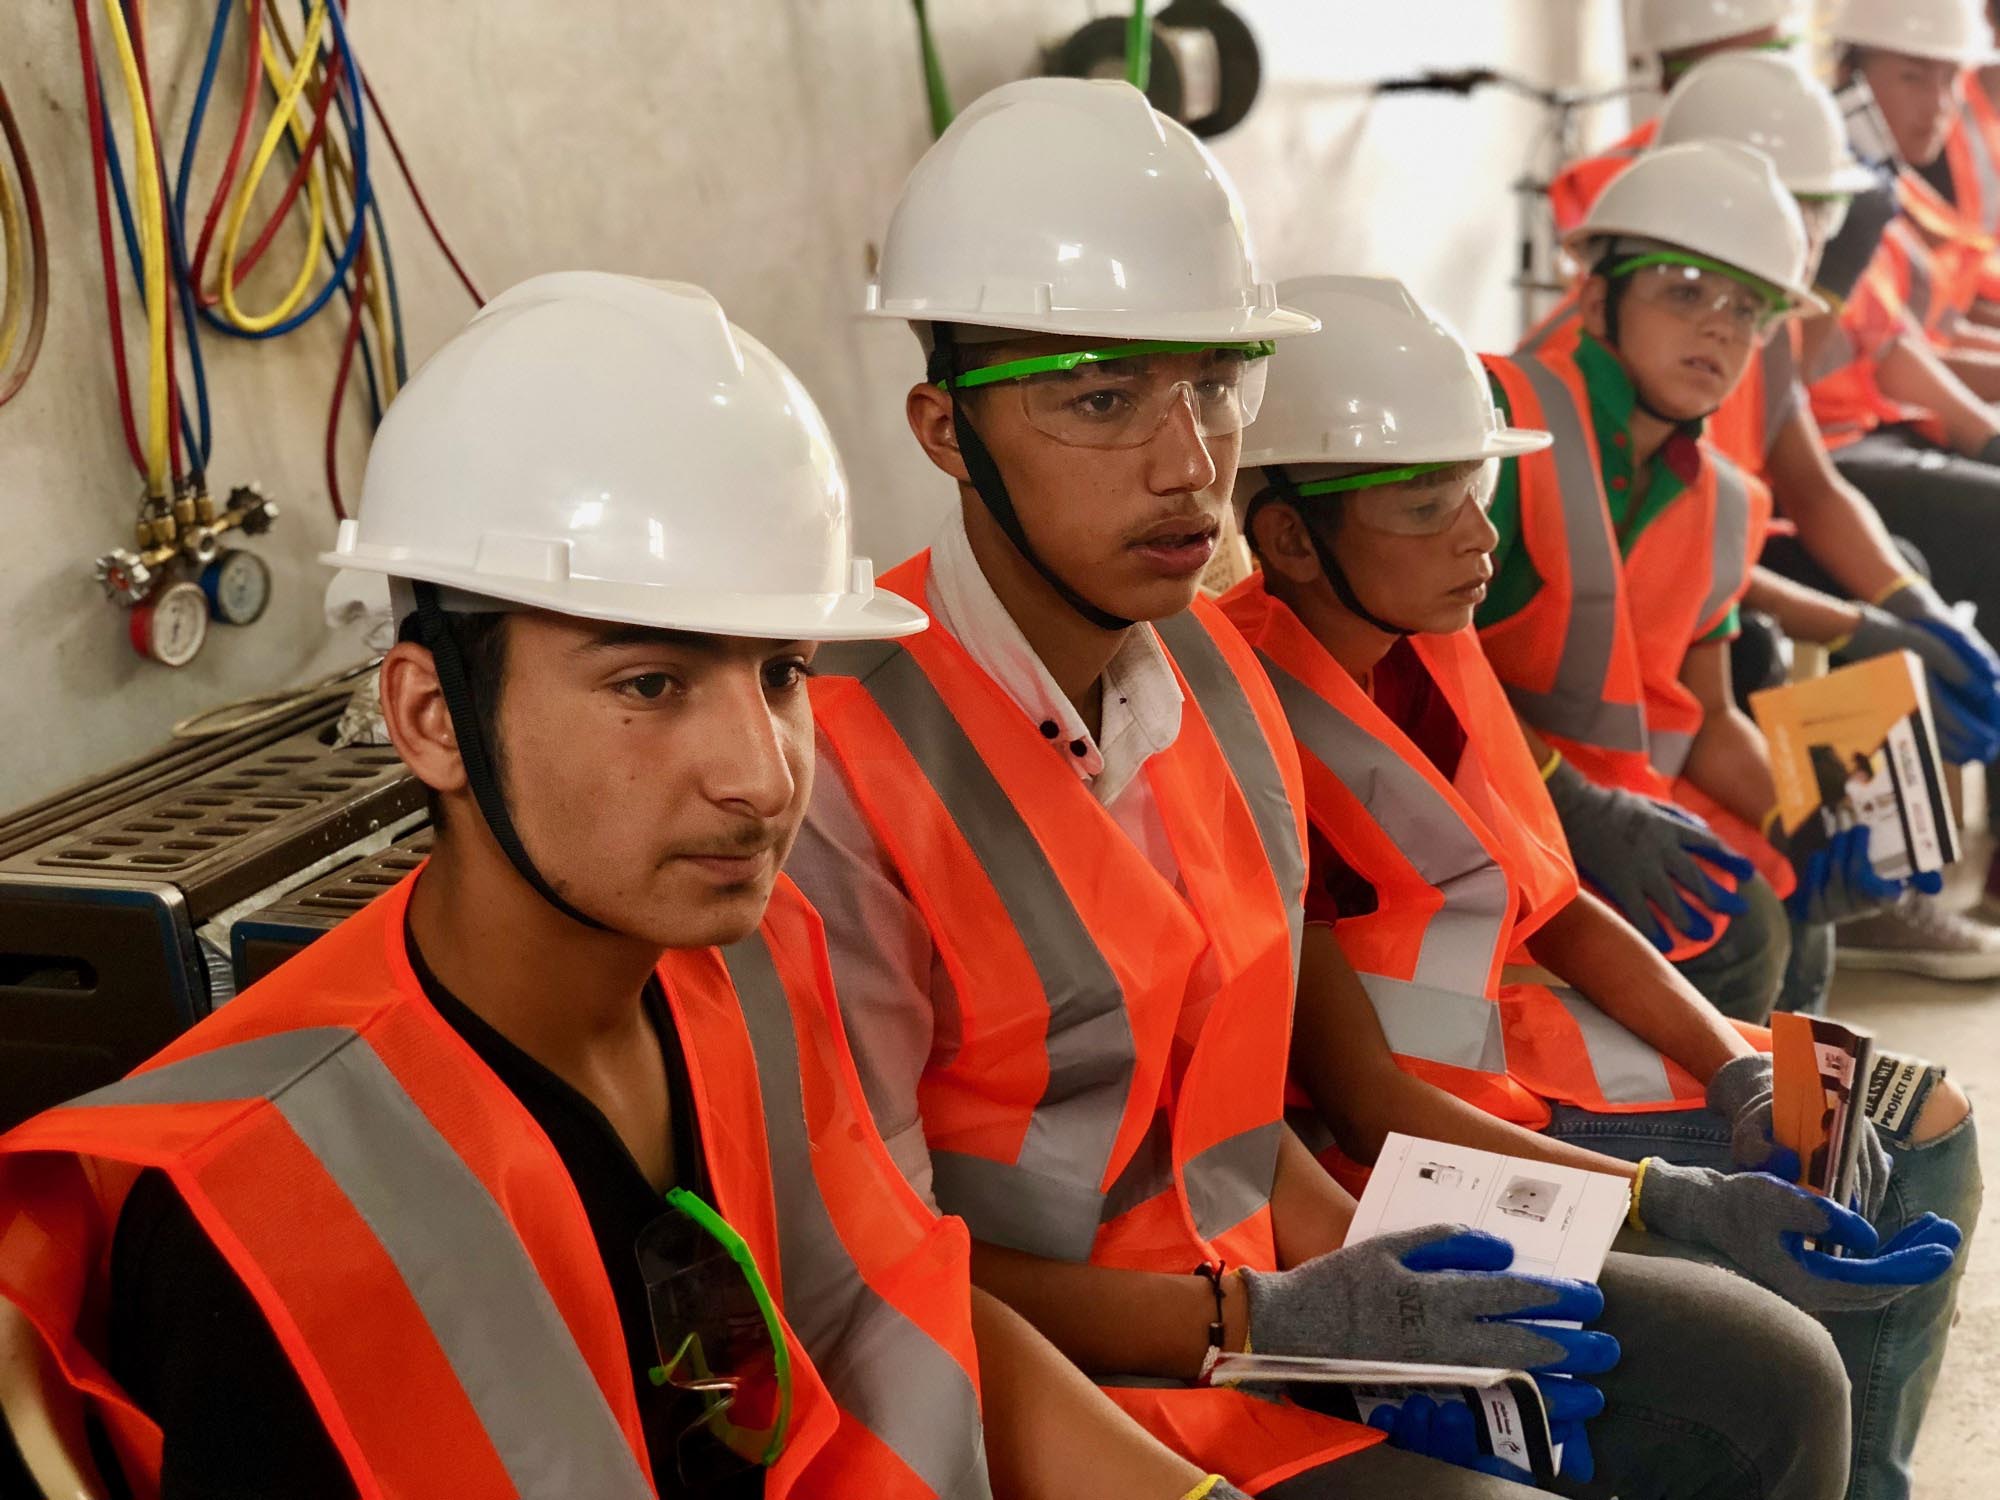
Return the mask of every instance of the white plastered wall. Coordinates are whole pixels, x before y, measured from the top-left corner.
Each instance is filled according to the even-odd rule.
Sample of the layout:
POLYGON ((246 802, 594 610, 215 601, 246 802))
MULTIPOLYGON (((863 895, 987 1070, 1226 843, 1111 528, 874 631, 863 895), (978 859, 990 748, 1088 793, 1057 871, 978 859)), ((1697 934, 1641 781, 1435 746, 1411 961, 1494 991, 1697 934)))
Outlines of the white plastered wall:
MULTIPOLYGON (((861 545, 885 566, 925 543, 949 496, 903 428, 901 393, 918 372, 914 343, 899 328, 854 317, 870 242, 929 133, 907 0, 351 0, 355 46, 461 255, 489 291, 539 271, 584 265, 699 281, 798 370, 832 421, 854 480, 861 545)), ((332 538, 320 448, 341 328, 335 314, 274 345, 207 339, 217 433, 212 483, 258 479, 285 509, 278 530, 258 544, 278 574, 272 610, 248 631, 216 630, 195 664, 175 673, 139 660, 89 575, 93 557, 126 541, 139 481, 124 456, 112 397, 72 15, 57 0, 4 0, 0 64, 38 172, 52 240, 53 302, 44 359, 23 396, 0 413, 0 499, 7 521, 0 565, 0 809, 156 743, 175 719, 226 700, 279 687, 360 653, 352 637, 329 642, 320 617, 324 576, 312 559, 332 538)), ((1355 85, 1419 69, 1494 66, 1549 84, 1603 84, 1623 70, 1616 0, 1237 0, 1264 43, 1267 91, 1250 120, 1216 148, 1243 190, 1253 231, 1272 275, 1336 269, 1398 274, 1480 342, 1504 345, 1519 327, 1512 276, 1519 226, 1510 189, 1547 122, 1540 109, 1485 89, 1470 97, 1372 99, 1355 85)), ((1035 69, 1041 47, 1112 4, 1073 0, 931 0, 938 39, 958 101, 1035 69)), ((413 364, 470 311, 379 150, 377 174, 396 250, 413 364)), ((154 0, 150 46, 171 158, 177 158, 213 4, 154 0)), ((232 41, 195 184, 202 198, 234 112, 241 49, 232 41)), ((350 406, 340 457, 349 499, 359 490, 365 420, 350 406)), ((260 271, 250 300, 269 304, 260 271)), ((1601 138, 1618 121, 1585 122, 1601 138)))

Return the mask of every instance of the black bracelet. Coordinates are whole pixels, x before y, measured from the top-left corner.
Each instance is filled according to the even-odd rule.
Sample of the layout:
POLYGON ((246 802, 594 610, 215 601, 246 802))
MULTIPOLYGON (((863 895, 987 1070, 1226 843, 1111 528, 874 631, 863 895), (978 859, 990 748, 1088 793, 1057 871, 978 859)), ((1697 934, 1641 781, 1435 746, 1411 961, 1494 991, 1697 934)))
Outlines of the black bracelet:
POLYGON ((1208 1328, 1208 1343, 1211 1350, 1221 1352, 1225 1343, 1224 1295, 1222 1281, 1226 1266, 1224 1262, 1219 1260, 1201 1263, 1195 1273, 1209 1282, 1213 1294, 1215 1306, 1215 1316, 1208 1328))

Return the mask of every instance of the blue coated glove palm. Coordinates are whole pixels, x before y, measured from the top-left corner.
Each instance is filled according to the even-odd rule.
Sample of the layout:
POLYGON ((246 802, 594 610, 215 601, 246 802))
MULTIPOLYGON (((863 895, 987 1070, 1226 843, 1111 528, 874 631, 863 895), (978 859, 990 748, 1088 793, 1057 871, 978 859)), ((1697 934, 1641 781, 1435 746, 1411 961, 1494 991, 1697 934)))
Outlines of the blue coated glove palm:
POLYGON ((1598 786, 1564 760, 1548 779, 1548 788, 1581 877, 1663 953, 1674 949, 1678 934, 1702 942, 1714 935, 1714 923, 1688 903, 1690 899, 1721 915, 1738 916, 1748 909, 1747 899, 1716 881, 1713 870, 1743 882, 1755 872, 1752 864, 1726 847, 1708 825, 1688 811, 1615 787, 1598 786))
POLYGON ((1263 1353, 1470 1365, 1574 1374, 1597 1374, 1614 1367, 1621 1351, 1610 1334, 1544 1325, 1534 1320, 1594 1321, 1603 1311, 1603 1294, 1590 1284, 1510 1272, 1514 1248, 1496 1236, 1455 1226, 1437 1225, 1382 1236, 1330 1252, 1288 1271, 1242 1271, 1248 1302, 1250 1347, 1263 1353))
POLYGON ((1819 1313, 1876 1309, 1888 1305, 1913 1287, 1929 1284, 1952 1268, 1961 1235, 1953 1223, 1927 1213, 1884 1246, 1866 1218, 1788 1182, 1764 1173, 1725 1174, 1648 1158, 1635 1202, 1635 1212, 1648 1231, 1720 1251, 1744 1272, 1804 1310, 1819 1313), (1828 1252, 1836 1248, 1849 1252, 1844 1258, 1828 1252))
MULTIPOLYGON (((1796 1153, 1776 1145, 1772 1126, 1774 1097, 1772 1057, 1761 1053, 1733 1059, 1713 1076, 1707 1088, 1707 1107, 1731 1122, 1731 1160, 1737 1170, 1762 1171, 1795 1183, 1800 1166, 1796 1153)), ((1855 1188, 1849 1206, 1871 1222, 1879 1212, 1889 1184, 1893 1162, 1872 1123, 1864 1115, 1853 1123, 1859 1136, 1855 1188)))
MULTIPOLYGON (((1399 1405, 1378 1407, 1368 1418, 1369 1425, 1388 1434, 1391 1446, 1426 1458, 1533 1487, 1531 1473, 1495 1455, 1479 1450, 1477 1421, 1471 1410, 1457 1399, 1439 1402, 1425 1393, 1414 1393, 1399 1405)), ((1594 1387, 1565 1376, 1538 1376, 1552 1441, 1562 1449, 1561 1475, 1581 1483, 1594 1479, 1594 1457, 1587 1441, 1585 1423, 1605 1410, 1604 1395, 1594 1387)))
POLYGON ((1795 920, 1811 926, 1878 912, 1894 902, 1908 889, 1934 895, 1943 888, 1941 871, 1922 872, 1907 880, 1886 878, 1874 869, 1869 854, 1870 829, 1864 825, 1840 830, 1826 843, 1793 862, 1799 884, 1787 901, 1787 909, 1795 920))

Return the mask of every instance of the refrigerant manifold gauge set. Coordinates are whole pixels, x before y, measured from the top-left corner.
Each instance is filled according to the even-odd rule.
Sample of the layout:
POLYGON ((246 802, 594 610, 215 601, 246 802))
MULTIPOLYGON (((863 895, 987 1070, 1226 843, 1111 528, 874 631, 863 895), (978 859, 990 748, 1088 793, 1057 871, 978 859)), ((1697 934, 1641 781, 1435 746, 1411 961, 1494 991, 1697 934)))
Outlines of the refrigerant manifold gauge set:
POLYGON ((110 600, 130 609, 129 634, 134 648, 148 659, 173 667, 185 666, 200 652, 212 620, 235 626, 249 625, 263 614, 271 596, 272 576, 268 564, 253 551, 229 545, 233 535, 256 536, 268 531, 279 509, 253 485, 236 487, 221 507, 203 490, 184 488, 169 502, 150 497, 143 500, 135 526, 135 547, 115 549, 96 560, 95 574, 110 600))

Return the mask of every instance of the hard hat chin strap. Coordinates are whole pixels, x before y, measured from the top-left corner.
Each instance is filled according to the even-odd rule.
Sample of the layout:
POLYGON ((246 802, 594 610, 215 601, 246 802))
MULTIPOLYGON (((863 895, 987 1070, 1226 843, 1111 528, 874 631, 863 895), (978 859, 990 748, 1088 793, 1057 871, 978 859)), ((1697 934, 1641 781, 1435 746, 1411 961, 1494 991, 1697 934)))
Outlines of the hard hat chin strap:
POLYGON ((1412 629, 1388 621, 1373 612, 1362 602, 1331 548, 1313 524, 1304 499, 1298 494, 1296 485, 1285 466, 1265 465, 1264 472, 1273 481, 1254 496, 1246 510, 1243 525, 1245 536, 1249 534, 1251 521, 1261 504, 1273 499, 1282 499, 1294 507, 1321 569, 1344 608, 1376 630, 1393 637, 1403 637, 1415 633, 1412 629))
POLYGON ((952 400, 955 437, 973 487, 990 515, 1020 554, 1071 609, 1089 623, 1106 631, 1124 631, 1137 622, 1102 609, 1069 585, 1039 553, 1030 540, 990 451, 970 422, 957 383, 960 375, 959 346, 950 324, 940 322, 932 325, 931 379, 942 382, 952 400))
POLYGON ((437 585, 413 581, 420 641, 430 650, 471 792, 496 843, 522 878, 557 911, 588 928, 607 931, 607 926, 574 907, 553 889, 532 861, 511 818, 492 754, 481 729, 462 652, 441 603, 437 585))

